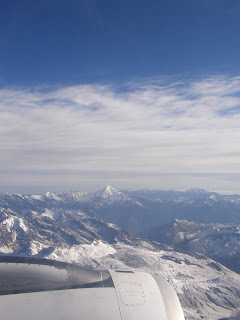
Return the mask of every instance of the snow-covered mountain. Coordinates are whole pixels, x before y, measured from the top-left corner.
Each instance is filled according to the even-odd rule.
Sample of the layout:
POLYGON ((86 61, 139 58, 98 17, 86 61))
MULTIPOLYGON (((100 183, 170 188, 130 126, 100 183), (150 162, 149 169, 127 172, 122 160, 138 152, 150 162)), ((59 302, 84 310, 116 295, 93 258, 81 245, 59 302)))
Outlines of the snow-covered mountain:
POLYGON ((219 224, 223 220, 234 222, 239 220, 239 196, 225 196, 201 190, 190 190, 186 192, 164 191, 141 191, 137 192, 118 191, 112 187, 108 186, 102 190, 92 193, 82 192, 34 194, 30 195, 12 194, 0 194, 0 254, 33 255, 67 261, 94 268, 134 268, 163 274, 172 284, 176 288, 188 319, 230 319, 240 314, 240 275, 226 268, 196 251, 200 252, 219 260, 217 254, 227 257, 236 257, 236 263, 239 262, 239 228, 219 224), (170 229, 164 229, 163 224, 170 221, 172 217, 192 217, 193 222, 175 220, 170 229), (135 237, 140 235, 149 236, 149 231, 154 229, 158 237, 156 242, 135 237), (217 225, 202 223, 208 220, 218 220, 217 225), (167 234, 159 233, 159 227, 168 232, 167 234), (135 236, 128 232, 123 229, 134 232, 135 236), (184 247, 185 253, 181 251, 184 247))
POLYGON ((136 197, 143 199, 154 200, 158 201, 169 200, 186 201, 188 200, 208 198, 214 195, 218 198, 224 199, 224 198, 228 197, 232 198, 232 196, 235 200, 240 199, 240 195, 227 196, 219 194, 215 192, 210 192, 206 190, 202 189, 193 188, 185 191, 165 190, 150 190, 146 189, 133 191, 124 190, 124 193, 125 192, 131 196, 136 197))
POLYGON ((111 205, 115 203, 135 204, 142 206, 141 205, 141 204, 136 201, 126 194, 122 193, 123 192, 118 191, 109 185, 108 186, 101 190, 94 193, 93 194, 91 200, 92 201, 96 203, 96 205, 111 205))
MULTIPOLYGON (((141 203, 144 210, 144 217, 145 223, 143 224, 145 228, 138 234, 147 237, 152 230, 153 227, 164 225, 169 223, 174 219, 193 221, 199 223, 209 224, 210 223, 235 224, 240 224, 240 195, 224 195, 200 189, 191 189, 186 191, 160 190, 152 190, 124 191, 127 194, 132 198, 137 200, 141 203)), ((141 210, 137 211, 141 214, 141 210)), ((131 231, 133 230, 129 229, 127 230, 131 231)))
MULTIPOLYGON (((191 189, 185 192, 175 191, 163 191, 159 190, 151 191, 147 190, 133 191, 119 191, 108 185, 106 188, 93 193, 82 192, 58 193, 51 193, 26 195, 16 194, 0 194, 0 210, 11 210, 21 217, 23 214, 32 216, 32 212, 36 212, 43 218, 47 211, 57 215, 61 212, 69 211, 76 212, 83 212, 90 216, 96 215, 106 223, 112 223, 125 230, 137 236, 148 238, 155 234, 155 230, 169 223, 174 219, 193 221, 196 225, 197 230, 200 231, 203 227, 200 225, 219 224, 228 224, 236 226, 240 224, 240 196, 236 195, 228 196, 197 189, 191 189)), ((160 234, 162 232, 158 232, 156 240, 162 240, 160 234)), ((164 239, 164 242, 168 243, 168 239, 164 239)), ((188 237, 190 233, 185 233, 188 237)))
POLYGON ((108 185, 107 187, 99 191, 91 193, 77 191, 66 193, 54 193, 48 192, 44 194, 23 195, 19 194, 0 194, 0 207, 9 208, 16 211, 29 209, 36 210, 47 208, 51 210, 54 208, 83 210, 89 212, 94 212, 99 215, 107 222, 117 223, 121 227, 137 235, 146 236, 153 226, 158 226, 166 224, 175 219, 193 221, 200 223, 240 223, 240 195, 235 195, 229 196, 203 190, 199 189, 191 189, 184 192, 180 191, 143 190, 137 191, 119 191, 108 185))
MULTIPOLYGON (((129 196, 117 190, 109 185, 102 189, 92 193, 86 192, 73 191, 68 193, 54 193, 48 192, 43 195, 29 195, 29 198, 42 201, 51 200, 66 203, 72 202, 76 204, 77 203, 83 203, 95 206, 111 205, 115 203, 129 203, 136 204, 136 200, 133 199, 129 196)), ((23 196, 25 195, 20 195, 23 196)))
POLYGON ((0 253, 10 254, 37 255, 43 256, 56 247, 60 247, 69 248, 74 245, 90 243, 95 240, 101 240, 109 243, 113 243, 119 240, 123 240, 131 241, 132 236, 128 233, 120 229, 116 226, 112 224, 103 222, 100 218, 93 214, 91 215, 79 210, 67 210, 56 208, 55 209, 41 208, 39 210, 23 209, 19 212, 8 209, 0 208, 0 253))
POLYGON ((90 215, 79 210, 45 209, 40 212, 29 210, 23 211, 19 214, 9 209, 2 209, 0 227, 1 232, 0 239, 1 246, 0 250, 2 254, 27 255, 38 256, 75 263, 83 266, 95 268, 136 269, 161 274, 175 287, 181 300, 187 319, 209 319, 213 320, 237 315, 240 311, 240 275, 235 273, 203 255, 192 253, 188 254, 174 251, 172 247, 136 238, 114 225, 105 223, 95 215, 90 215))
MULTIPOLYGON (((18 194, 0 194, 0 220, 3 219, 1 212, 7 214, 13 212, 14 218, 9 219, 9 225, 16 229, 23 230, 20 226, 24 224, 28 225, 31 221, 38 222, 36 229, 44 226, 45 221, 54 217, 54 221, 69 220, 70 214, 79 220, 83 214, 91 218, 96 217, 106 225, 111 223, 137 236, 153 239, 168 244, 180 243, 185 245, 184 249, 199 251, 217 259, 237 271, 235 261, 238 257, 237 232, 232 237, 228 234, 225 242, 219 239, 223 237, 223 228, 219 233, 209 225, 214 224, 217 228, 219 224, 230 225, 237 227, 240 223, 240 196, 236 195, 229 196, 198 189, 191 189, 184 192, 180 191, 143 190, 137 191, 118 191, 109 185, 103 189, 93 193, 75 191, 67 193, 51 193, 26 195, 18 194), (212 238, 216 239, 216 242, 224 245, 224 251, 216 250, 215 245, 211 245, 208 251, 206 248, 215 241, 207 239, 203 234, 201 239, 197 239, 199 232, 206 229, 212 230, 212 238), (180 221, 193 221, 189 223, 178 223, 178 230, 167 230, 168 234, 172 234, 173 239, 164 236, 164 228, 169 228, 173 219, 180 221), (214 252, 219 251, 219 256, 225 256, 224 260, 220 260, 214 252), (194 229, 191 233, 186 228, 194 229), (186 239, 189 243, 186 248, 186 239), (195 237, 190 243, 189 239, 195 237), (31 217, 35 214, 35 220, 31 217), (212 246, 215 249, 211 251, 212 246)), ((93 234, 84 232, 83 238, 90 241, 96 238, 93 234)), ((61 230, 61 224, 58 227, 54 226, 52 230, 61 230)), ((73 240, 74 243, 81 243, 78 236, 78 240, 73 240)), ((64 225, 65 231, 68 226, 64 225)), ((98 231, 94 231, 99 235, 98 231)))
POLYGON ((155 228, 151 234, 150 238, 159 242, 172 245, 178 249, 183 249, 189 252, 199 252, 223 264, 229 268, 239 273, 240 273, 240 225, 205 224, 201 224, 184 220, 175 219, 167 225, 155 228))

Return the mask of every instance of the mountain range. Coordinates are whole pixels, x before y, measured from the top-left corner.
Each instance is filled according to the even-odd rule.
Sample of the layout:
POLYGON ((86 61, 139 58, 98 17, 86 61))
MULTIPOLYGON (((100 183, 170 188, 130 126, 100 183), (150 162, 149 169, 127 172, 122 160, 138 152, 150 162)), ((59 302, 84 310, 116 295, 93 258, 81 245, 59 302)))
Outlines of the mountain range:
POLYGON ((181 300, 187 319, 235 319, 240 313, 240 275, 233 271, 240 272, 239 261, 240 235, 239 231, 240 217, 240 195, 222 195, 198 189, 192 189, 184 192, 176 191, 151 191, 147 190, 133 191, 118 191, 110 186, 93 193, 81 192, 33 194, 0 194, 0 254, 39 256, 76 263, 84 266, 96 268, 105 268, 138 269, 163 274, 172 284, 176 289, 181 300))

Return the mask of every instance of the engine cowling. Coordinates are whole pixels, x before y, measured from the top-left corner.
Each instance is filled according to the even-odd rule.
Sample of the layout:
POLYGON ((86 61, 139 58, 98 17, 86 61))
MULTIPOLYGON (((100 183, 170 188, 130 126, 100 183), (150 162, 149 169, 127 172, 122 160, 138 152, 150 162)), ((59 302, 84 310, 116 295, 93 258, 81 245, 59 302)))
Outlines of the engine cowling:
POLYGON ((149 274, 145 272, 122 270, 108 270, 102 271, 89 269, 66 263, 46 259, 25 257, 1 256, 0 261, 0 302, 1 316, 5 319, 12 320, 17 318, 26 320, 55 319, 66 319, 75 320, 79 319, 90 320, 144 320, 148 319, 155 320, 184 320, 184 315, 179 300, 173 288, 163 277, 149 274))

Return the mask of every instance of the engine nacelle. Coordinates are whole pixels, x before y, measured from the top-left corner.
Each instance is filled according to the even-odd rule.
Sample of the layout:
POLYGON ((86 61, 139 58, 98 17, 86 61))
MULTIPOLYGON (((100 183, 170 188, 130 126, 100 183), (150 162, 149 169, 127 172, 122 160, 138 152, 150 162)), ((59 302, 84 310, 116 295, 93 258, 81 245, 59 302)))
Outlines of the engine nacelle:
POLYGON ((66 263, 45 259, 24 257, 2 256, 0 260, 0 302, 1 318, 11 320, 19 319, 28 320, 38 320, 42 319, 61 320, 129 320, 184 320, 183 312, 177 296, 173 288, 163 277, 153 275, 143 272, 112 270, 101 271, 89 269, 66 263))

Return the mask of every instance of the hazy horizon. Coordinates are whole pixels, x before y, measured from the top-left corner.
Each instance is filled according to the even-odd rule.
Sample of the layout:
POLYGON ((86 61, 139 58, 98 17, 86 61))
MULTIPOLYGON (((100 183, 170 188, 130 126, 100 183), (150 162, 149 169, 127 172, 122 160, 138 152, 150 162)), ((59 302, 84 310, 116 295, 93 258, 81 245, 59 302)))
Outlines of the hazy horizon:
MULTIPOLYGON (((105 185, 102 185, 97 188, 98 187, 92 188, 86 188, 82 187, 76 188, 63 188, 65 187, 59 188, 54 187, 52 188, 41 188, 37 187, 23 188, 19 187, 19 188, 12 189, 12 191, 8 190, 7 188, 5 189, 1 187, 0 189, 0 193, 15 194, 44 194, 48 192, 55 193, 60 193, 81 192, 87 192, 92 193, 96 192, 100 190, 104 190, 109 184, 105 185)), ((194 187, 192 188, 183 189, 169 188, 148 188, 140 187, 136 189, 137 188, 130 188, 126 187, 118 188, 114 185, 110 185, 112 188, 118 191, 139 191, 143 190, 156 191, 176 191, 185 192, 194 189, 198 190, 202 190, 210 192, 217 193, 225 195, 240 195, 240 190, 239 192, 219 190, 214 190, 194 187)))

